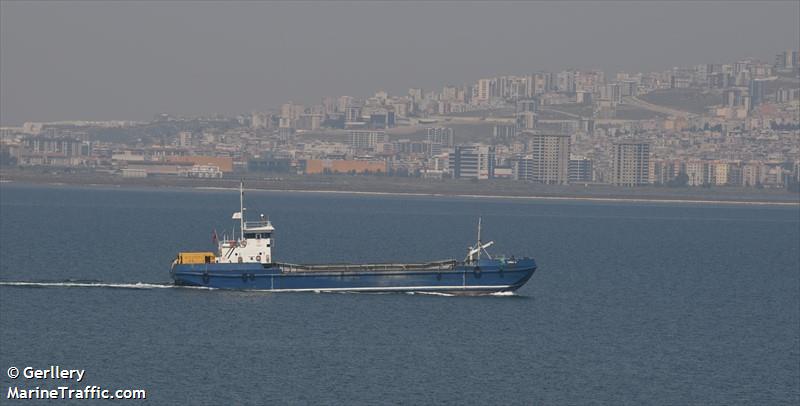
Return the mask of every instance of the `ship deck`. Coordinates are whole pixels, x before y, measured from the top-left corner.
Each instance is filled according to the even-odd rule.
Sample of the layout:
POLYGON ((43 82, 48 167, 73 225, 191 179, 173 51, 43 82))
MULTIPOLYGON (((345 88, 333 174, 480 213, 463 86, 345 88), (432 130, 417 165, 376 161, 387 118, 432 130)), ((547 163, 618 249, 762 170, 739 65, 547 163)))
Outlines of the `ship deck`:
POLYGON ((328 264, 305 264, 275 263, 274 265, 280 267, 283 272, 329 272, 333 271, 348 272, 381 271, 447 271, 455 269, 458 263, 456 260, 446 260, 424 263, 394 263, 372 264, 348 264, 344 263, 328 264))

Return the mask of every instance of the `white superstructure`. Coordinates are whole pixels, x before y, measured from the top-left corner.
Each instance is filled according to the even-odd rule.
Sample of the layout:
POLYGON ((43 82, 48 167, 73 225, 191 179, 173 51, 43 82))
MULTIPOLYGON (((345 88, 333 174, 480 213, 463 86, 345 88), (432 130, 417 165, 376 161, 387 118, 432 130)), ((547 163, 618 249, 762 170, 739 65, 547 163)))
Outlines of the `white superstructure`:
POLYGON ((245 208, 243 205, 243 184, 240 183, 240 211, 233 214, 232 219, 239 220, 240 230, 238 238, 236 236, 218 243, 217 263, 258 263, 267 264, 272 262, 271 250, 273 245, 273 236, 274 228, 269 220, 261 213, 259 221, 245 221, 245 208))

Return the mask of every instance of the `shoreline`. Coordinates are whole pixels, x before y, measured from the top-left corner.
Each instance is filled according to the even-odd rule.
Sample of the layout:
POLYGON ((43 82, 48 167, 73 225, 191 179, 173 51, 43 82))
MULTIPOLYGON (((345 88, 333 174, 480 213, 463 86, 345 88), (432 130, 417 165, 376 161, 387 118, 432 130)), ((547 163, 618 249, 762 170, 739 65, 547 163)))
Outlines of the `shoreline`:
MULTIPOLYGON (((716 196, 694 196, 683 194, 672 196, 662 194, 652 195, 645 194, 633 195, 603 191, 607 194, 591 193, 582 194, 574 192, 561 194, 551 191, 547 193, 505 194, 498 190, 488 190, 484 193, 477 193, 473 190, 430 190, 414 190, 406 184, 353 185, 348 182, 351 178, 333 180, 328 183, 316 181, 279 180, 266 182, 262 179, 245 179, 246 183, 251 183, 245 190, 256 191, 316 194, 328 194, 362 196, 384 196, 437 198, 442 197, 526 201, 559 201, 662 204, 735 205, 749 206, 800 207, 800 200, 791 199, 798 196, 788 192, 776 199, 772 196, 763 196, 768 199, 753 199, 749 196, 727 196, 723 199, 716 196), (380 190, 373 186, 389 187, 398 190, 380 190)), ((110 177, 95 177, 87 178, 73 175, 51 179, 41 175, 16 177, 4 173, 0 180, 0 185, 35 185, 65 187, 73 186, 119 188, 137 188, 233 191, 237 190, 238 179, 226 179, 219 182, 178 178, 146 179, 129 179, 110 177)))
MULTIPOLYGON (((406 192, 379 192, 357 191, 337 191, 315 190, 280 190, 280 192, 307 193, 347 194, 360 195, 393 196, 436 197, 451 197, 481 199, 537 200, 570 201, 586 201, 605 202, 628 203, 670 203, 693 204, 712 204, 735 205, 767 205, 789 207, 793 206, 800 207, 800 202, 749 201, 719 200, 698 200, 676 199, 659 199, 612 197, 564 196, 524 196, 502 195, 456 194, 429 194, 406 192)), ((271 191, 275 192, 279 190, 251 189, 257 191, 271 191)), ((235 188, 227 190, 237 190, 235 188)))

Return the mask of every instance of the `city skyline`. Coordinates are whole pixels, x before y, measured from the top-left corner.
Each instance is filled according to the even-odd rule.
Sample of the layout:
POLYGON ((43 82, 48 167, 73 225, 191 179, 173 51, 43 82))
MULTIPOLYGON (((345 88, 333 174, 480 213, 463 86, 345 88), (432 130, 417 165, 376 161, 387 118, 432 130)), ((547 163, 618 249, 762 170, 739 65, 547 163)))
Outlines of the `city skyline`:
POLYGON ((203 7, 193 7, 194 25, 182 20, 193 16, 180 4, 46 4, 12 3, 3 2, 0 71, 0 125, 20 125, 26 121, 98 120, 145 120, 157 112, 193 115, 271 110, 290 100, 305 104, 316 103, 324 96, 348 95, 362 97, 383 89, 391 94, 404 94, 407 88, 441 89, 445 85, 460 86, 482 78, 506 74, 528 74, 538 70, 599 69, 611 74, 616 71, 641 72, 668 70, 674 66, 728 62, 750 57, 771 64, 776 49, 797 49, 800 29, 796 23, 800 2, 728 3, 723 11, 718 2, 693 4, 592 3, 502 5, 471 4, 458 8, 441 3, 408 5, 334 4, 236 4, 230 7, 203 3, 203 7), (288 23, 296 15, 324 14, 330 12, 311 35, 288 23), (689 43, 683 37, 697 35, 698 21, 705 19, 726 24, 704 27, 709 31, 689 43), (274 13, 286 18, 275 27, 259 28, 258 18, 273 18, 274 13), (648 37, 664 36, 664 19, 671 20, 673 33, 661 39, 648 37), (771 24, 752 24, 742 29, 740 21, 762 21, 769 16, 771 24), (440 36, 431 36, 430 21, 439 21, 440 36), (477 48, 482 54, 466 63, 462 58, 477 48), (554 29, 563 19, 572 19, 568 30, 554 29), (575 13, 591 11, 592 17, 582 23, 575 13), (447 16, 463 24, 457 29, 447 29, 450 20, 447 16), (504 23, 492 25, 494 14, 505 15, 504 23), (168 28, 171 35, 158 37, 159 30, 168 28), (136 65, 137 58, 147 59, 147 66, 136 65), (548 30, 563 37, 553 41, 548 30), (149 23, 146 31, 135 21, 149 23), (268 39, 259 43, 264 28, 268 39), (637 27, 653 33, 631 31, 637 27), (533 24, 523 24, 519 21, 539 21, 533 24), (88 18, 92 24, 78 24, 88 18), (447 58, 438 57, 446 49, 447 58), (582 39, 582 33, 594 34, 582 39))
POLYGON ((611 78, 597 70, 573 70, 484 78, 463 87, 443 87, 440 92, 412 88, 399 97, 380 90, 367 99, 345 96, 324 98, 320 104, 306 106, 290 102, 271 112, 207 117, 158 114, 149 122, 111 121, 26 122, 22 127, 0 127, 0 166, 48 167, 108 174, 124 178, 177 177, 218 179, 238 174, 266 172, 305 176, 339 174, 411 177, 433 179, 509 180, 564 185, 575 183, 636 187, 652 185, 796 189, 800 176, 798 140, 800 97, 800 51, 789 49, 776 53, 773 64, 743 59, 729 64, 702 64, 643 74, 619 72, 611 78))

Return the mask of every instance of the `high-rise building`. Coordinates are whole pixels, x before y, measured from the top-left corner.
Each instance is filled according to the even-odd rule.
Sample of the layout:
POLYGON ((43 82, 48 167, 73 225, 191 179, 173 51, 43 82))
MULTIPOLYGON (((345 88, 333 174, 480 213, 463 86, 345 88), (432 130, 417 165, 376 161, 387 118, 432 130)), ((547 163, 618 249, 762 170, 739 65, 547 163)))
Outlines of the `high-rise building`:
POLYGON ((775 96, 775 101, 778 103, 783 103, 791 101, 800 98, 800 89, 796 88, 784 88, 782 87, 777 89, 775 96))
POLYGON ((619 82, 621 89, 621 96, 638 96, 638 87, 639 85, 637 81, 633 80, 625 80, 619 82))
POLYGON ((410 109, 409 108, 409 100, 405 99, 394 100, 389 102, 388 104, 391 108, 395 115, 395 117, 408 117, 410 109))
POLYGON ((447 127, 431 127, 427 129, 427 142, 434 144, 438 144, 445 147, 451 147, 455 145, 454 134, 453 128, 447 127))
POLYGON ((495 148, 490 146, 474 145, 467 145, 463 146, 456 146, 454 152, 449 155, 449 165, 453 178, 460 179, 489 179, 494 177, 495 155, 495 148))
POLYGON ((733 80, 730 74, 723 72, 715 72, 708 75, 708 84, 710 88, 718 88, 723 89, 729 87, 733 81, 733 80))
POLYGON ((355 106, 351 105, 345 108, 345 122, 357 122, 361 121, 361 116, 362 110, 360 106, 355 106))
POLYGON ((793 164, 792 171, 792 178, 795 183, 800 183, 800 160, 796 160, 793 164))
POLYGON ((741 166, 741 173, 741 185, 747 187, 754 187, 763 184, 763 172, 762 165, 757 162, 749 162, 741 166))
POLYGON ((493 135, 494 139, 499 140, 510 140, 516 137, 517 133, 517 126, 513 124, 495 124, 493 127, 493 135))
POLYGON ((410 88, 408 94, 411 99, 413 103, 420 103, 423 99, 423 89, 419 88, 410 88))
POLYGON ((748 88, 739 87, 735 87, 727 90, 723 92, 723 104, 727 107, 742 107, 748 110, 750 109, 751 101, 749 93, 748 88))
POLYGON ((350 132, 350 138, 349 143, 350 147, 358 149, 366 149, 375 147, 378 144, 388 142, 388 137, 384 131, 359 131, 355 130, 350 132))
POLYGON ((600 98, 611 100, 610 101, 618 104, 622 102, 622 89, 620 84, 616 82, 607 84, 604 88, 603 95, 604 96, 600 98))
POLYGON ((456 101, 458 96, 458 88, 454 86, 444 86, 442 91, 441 94, 441 100, 448 101, 456 101))
POLYGON ((712 162, 709 167, 712 183, 715 185, 726 185, 730 183, 730 164, 726 162, 712 162))
POLYGON ((283 126, 279 126, 278 131, 278 135, 279 139, 283 141, 287 141, 294 133, 294 129, 290 127, 283 126))
MULTIPOLYGON (((401 139, 394 142, 392 148, 395 153, 400 154, 420 154, 431 155, 431 150, 432 144, 424 141, 412 141, 408 139, 401 139)), ((439 148, 439 152, 441 152, 441 148, 439 148)))
POLYGON ((370 127, 377 129, 382 129, 394 127, 395 123, 394 111, 392 111, 385 109, 376 109, 370 113, 369 118, 369 123, 370 127))
POLYGON ((292 102, 282 104, 281 109, 281 119, 285 119, 284 122, 289 127, 295 128, 296 122, 299 118, 301 114, 305 113, 305 107, 302 105, 295 104, 292 102))
POLYGON ((32 153, 39 154, 52 154, 61 155, 69 157, 88 155, 88 150, 83 148, 83 144, 79 139, 71 137, 59 137, 38 135, 27 137, 23 139, 23 146, 32 153))
POLYGON ((685 163, 681 160, 674 160, 660 159, 658 160, 651 160, 651 165, 653 169, 653 177, 651 180, 653 183, 665 185, 673 182, 678 178, 681 173, 685 173, 685 163))
POLYGON ((575 72, 570 70, 564 70, 566 71, 559 72, 556 77, 557 83, 557 87, 559 92, 576 92, 575 72))
POLYGON ((298 129, 311 130, 318 130, 321 126, 323 115, 319 114, 303 113, 298 118, 296 126, 298 129))
POLYGON ((516 128, 520 130, 533 130, 537 128, 537 113, 528 111, 524 112, 516 113, 516 128))
POLYGON ((793 50, 789 49, 781 53, 776 56, 776 60, 775 67, 778 69, 793 69, 797 68, 800 63, 800 52, 797 50, 793 50))
POLYGON ((536 95, 549 92, 554 90, 556 82, 554 78, 554 74, 547 72, 538 72, 533 75, 533 94, 536 95))
POLYGON ((336 106, 336 112, 342 113, 345 112, 348 107, 354 104, 354 98, 350 96, 341 96, 337 99, 336 106))
POLYGON ((749 88, 748 88, 750 99, 750 110, 756 107, 762 103, 764 99, 766 81, 761 79, 752 79, 749 84, 749 88))
POLYGON ((385 104, 386 101, 389 96, 387 92, 382 90, 377 92, 376 92, 374 97, 382 104, 385 104))
POLYGON ((477 92, 476 97, 474 101, 478 103, 488 103, 496 92, 497 83, 495 78, 490 79, 480 79, 477 84, 477 92))
POLYGON ((568 170, 569 174, 568 178, 570 183, 579 182, 589 182, 594 180, 593 173, 593 164, 592 160, 585 157, 571 157, 569 161, 569 168, 568 170))
POLYGON ((592 102, 592 93, 587 91, 580 91, 576 92, 576 103, 581 104, 591 104, 592 102))
POLYGON ((178 146, 181 147, 188 147, 192 146, 192 133, 188 131, 182 131, 178 133, 178 146))
POLYGON ((631 187, 649 184, 650 150, 650 144, 646 142, 626 141, 615 143, 613 149, 613 164, 612 181, 614 185, 631 187))
POLYGON ((687 176, 687 184, 690 186, 700 186, 710 184, 710 175, 709 166, 706 161, 698 160, 692 160, 685 163, 685 172, 687 176))
POLYGON ((530 181, 547 184, 569 184, 570 135, 547 135, 537 134, 532 136, 529 142, 529 153, 525 156, 515 160, 512 166, 513 179, 530 181))
POLYGON ((268 114, 260 112, 253 112, 251 116, 251 129, 261 129, 268 128, 270 124, 271 118, 268 114))

